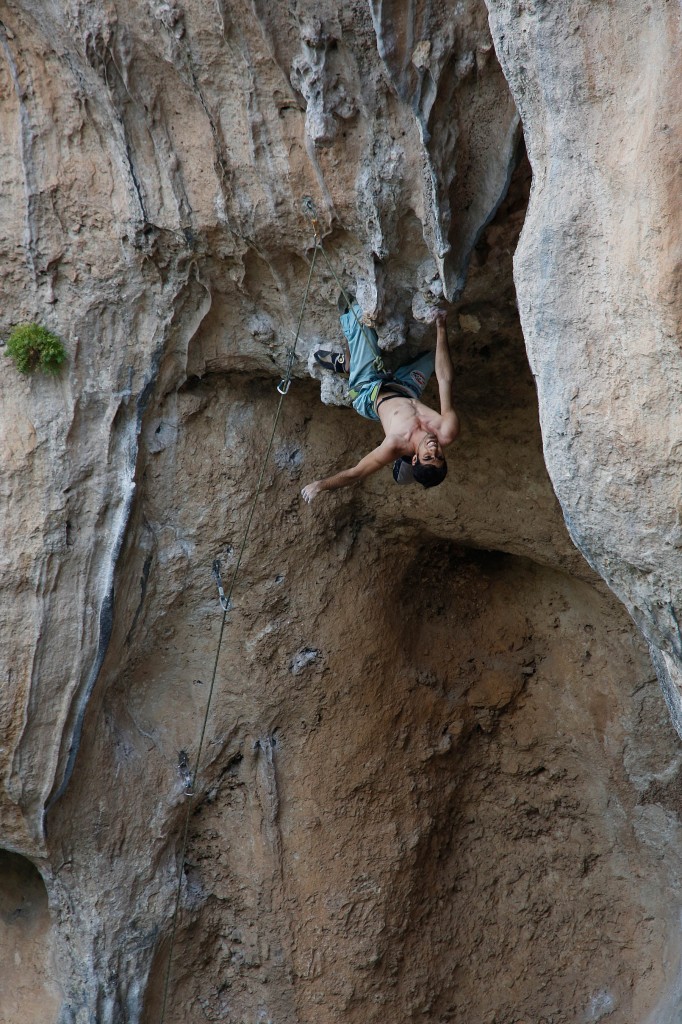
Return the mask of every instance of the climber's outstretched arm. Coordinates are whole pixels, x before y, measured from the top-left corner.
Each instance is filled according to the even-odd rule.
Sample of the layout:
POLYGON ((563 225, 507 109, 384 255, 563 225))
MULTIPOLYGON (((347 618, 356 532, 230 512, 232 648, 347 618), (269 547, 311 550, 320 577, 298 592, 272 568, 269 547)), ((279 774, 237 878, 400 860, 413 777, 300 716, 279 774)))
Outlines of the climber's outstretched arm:
POLYGON ((389 436, 375 449, 363 458, 355 467, 340 472, 328 478, 312 482, 303 488, 301 493, 305 501, 309 503, 322 491, 336 489, 353 484, 376 472, 383 467, 392 463, 400 453, 400 446, 396 440, 389 436))
POLYGON ((439 389, 441 419, 438 432, 442 443, 448 444, 456 438, 459 432, 459 420, 454 409, 453 398, 454 371, 448 342, 445 312, 440 312, 436 320, 437 334, 435 365, 435 371, 439 389))

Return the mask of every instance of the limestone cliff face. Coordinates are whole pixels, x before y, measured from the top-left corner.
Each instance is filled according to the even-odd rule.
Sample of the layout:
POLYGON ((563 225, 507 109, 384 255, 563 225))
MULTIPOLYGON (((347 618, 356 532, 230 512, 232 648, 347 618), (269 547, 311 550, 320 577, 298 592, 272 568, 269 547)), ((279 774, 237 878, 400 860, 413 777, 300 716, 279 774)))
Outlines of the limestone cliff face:
POLYGON ((543 3, 490 3, 495 44, 524 123, 535 185, 514 267, 519 309, 531 365, 536 376, 547 466, 574 541, 626 605, 651 645, 653 658, 678 731, 682 734, 681 531, 681 410, 682 364, 679 351, 682 230, 679 214, 681 114, 677 95, 668 87, 682 72, 679 10, 671 3, 608 5, 577 2, 552 9, 543 3))
POLYGON ((0 823, 0 1022, 158 1021, 175 891, 182 885, 167 1021, 597 1021, 674 1021, 679 1013, 679 745, 666 717, 643 642, 625 611, 569 541, 567 533, 627 607, 648 642, 679 731, 679 474, 678 233, 673 190, 679 132, 671 66, 679 42, 673 5, 497 3, 414 4, 240 3, 6 0, 0 7, 1 333, 22 320, 40 321, 62 336, 70 358, 58 378, 21 378, 7 361, 1 392, 3 657, 0 823), (318 259, 288 394, 227 628, 197 794, 185 796, 186 764, 196 750, 221 623, 211 564, 235 565, 309 271, 313 237, 300 200, 313 197, 331 266, 376 320, 383 346, 398 359, 433 343, 433 308, 447 300, 463 428, 444 487, 421 495, 393 486, 388 474, 303 506, 300 485, 356 461, 378 438, 329 381, 311 381, 311 350, 338 337, 335 279, 318 259), (187 862, 178 856, 187 801, 192 799, 187 862))

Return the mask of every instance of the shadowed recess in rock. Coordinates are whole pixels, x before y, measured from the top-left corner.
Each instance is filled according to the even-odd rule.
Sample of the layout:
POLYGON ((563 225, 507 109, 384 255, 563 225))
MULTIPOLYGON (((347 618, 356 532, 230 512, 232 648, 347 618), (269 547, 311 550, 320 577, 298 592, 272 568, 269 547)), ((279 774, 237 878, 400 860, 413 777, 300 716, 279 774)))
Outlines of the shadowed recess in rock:
POLYGON ((0 1019, 4 1022, 22 1022, 26 1024, 56 1024, 61 1002, 61 994, 55 980, 58 975, 55 969, 53 944, 54 938, 46 888, 42 878, 33 864, 25 858, 9 851, 0 849, 0 1019))

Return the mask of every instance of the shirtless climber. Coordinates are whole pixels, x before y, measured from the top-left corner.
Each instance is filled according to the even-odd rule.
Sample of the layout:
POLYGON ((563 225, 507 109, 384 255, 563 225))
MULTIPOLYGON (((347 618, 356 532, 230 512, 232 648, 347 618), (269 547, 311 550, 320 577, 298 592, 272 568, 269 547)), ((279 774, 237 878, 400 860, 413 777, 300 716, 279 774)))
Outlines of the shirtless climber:
POLYGON ((445 312, 438 313, 436 351, 423 354, 390 375, 382 375, 375 367, 375 359, 379 354, 376 331, 360 324, 361 310, 356 302, 351 309, 346 308, 340 321, 348 344, 344 355, 318 351, 314 356, 319 364, 338 373, 349 372, 349 393, 356 411, 366 418, 381 421, 386 437, 383 442, 354 467, 306 485, 301 492, 305 502, 311 502, 321 491, 337 489, 354 483, 393 463, 395 480, 403 483, 404 470, 425 487, 437 486, 446 477, 447 467, 442 449, 455 440, 459 432, 459 421, 452 402, 453 368, 448 344, 445 312), (439 387, 440 413, 423 404, 419 399, 435 367, 439 387))

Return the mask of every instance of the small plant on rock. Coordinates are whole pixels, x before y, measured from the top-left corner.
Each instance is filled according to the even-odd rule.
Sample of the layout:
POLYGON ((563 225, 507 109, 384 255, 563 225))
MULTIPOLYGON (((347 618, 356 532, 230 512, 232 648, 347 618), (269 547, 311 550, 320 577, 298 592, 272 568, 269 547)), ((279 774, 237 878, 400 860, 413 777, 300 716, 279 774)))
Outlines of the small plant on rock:
POLYGON ((45 328, 36 324, 27 323, 14 326, 6 342, 6 354, 11 357, 20 373, 27 374, 40 370, 55 375, 66 358, 66 352, 60 339, 45 328))

